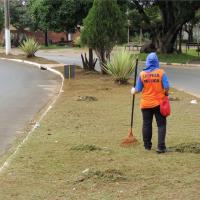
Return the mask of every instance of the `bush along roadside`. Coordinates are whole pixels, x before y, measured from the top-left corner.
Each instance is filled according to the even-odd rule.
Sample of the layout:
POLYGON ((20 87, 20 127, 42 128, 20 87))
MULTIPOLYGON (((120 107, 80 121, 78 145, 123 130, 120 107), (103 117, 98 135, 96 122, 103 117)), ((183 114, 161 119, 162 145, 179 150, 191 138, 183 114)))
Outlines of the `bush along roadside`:
POLYGON ((26 54, 27 58, 29 58, 34 57, 36 52, 40 49, 40 46, 38 42, 33 38, 26 38, 28 39, 24 40, 20 46, 20 49, 26 54))

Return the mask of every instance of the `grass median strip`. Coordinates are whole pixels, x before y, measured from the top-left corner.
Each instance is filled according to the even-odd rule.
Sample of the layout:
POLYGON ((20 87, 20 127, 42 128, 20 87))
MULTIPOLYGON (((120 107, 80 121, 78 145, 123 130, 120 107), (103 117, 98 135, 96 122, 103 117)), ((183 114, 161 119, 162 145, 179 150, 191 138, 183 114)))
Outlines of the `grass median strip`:
MULTIPOLYGON (((134 131, 140 144, 130 148, 124 148, 120 147, 121 140, 126 136, 129 126, 131 107, 130 85, 120 86, 113 83, 108 76, 103 76, 96 73, 77 70, 76 80, 66 80, 64 84, 64 91, 54 107, 43 120, 40 125, 21 148, 9 167, 0 175, 0 200, 24 200, 33 199, 42 200, 46 199, 51 200, 82 199, 86 200, 95 199, 124 199, 128 200, 137 199, 198 199, 200 194, 199 190, 200 170, 199 166, 200 162, 199 154, 172 152, 168 154, 161 155, 157 155, 154 150, 148 152, 144 150, 142 145, 141 128, 142 123, 139 105, 139 96, 136 97, 136 102, 134 131), (81 97, 92 97, 98 99, 94 101, 83 101, 77 100, 81 97)), ((178 101, 171 101, 172 110, 172 114, 168 119, 168 126, 167 145, 172 147, 181 144, 191 144, 200 141, 199 128, 200 113, 199 115, 200 104, 190 104, 190 101, 195 98, 180 91, 171 90, 171 99, 178 99, 178 101)), ((157 139, 156 127, 154 127, 153 144, 154 149, 156 149, 157 139)))

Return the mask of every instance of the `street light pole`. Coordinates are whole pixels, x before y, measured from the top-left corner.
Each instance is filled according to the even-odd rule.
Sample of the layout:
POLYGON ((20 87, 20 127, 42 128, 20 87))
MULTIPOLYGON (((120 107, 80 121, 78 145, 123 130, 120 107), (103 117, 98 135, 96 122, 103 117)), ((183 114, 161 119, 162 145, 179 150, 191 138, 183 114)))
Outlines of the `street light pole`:
POLYGON ((4 5, 5 21, 5 52, 7 56, 9 54, 11 50, 11 46, 10 33, 10 19, 9 4, 9 0, 4 0, 4 5))

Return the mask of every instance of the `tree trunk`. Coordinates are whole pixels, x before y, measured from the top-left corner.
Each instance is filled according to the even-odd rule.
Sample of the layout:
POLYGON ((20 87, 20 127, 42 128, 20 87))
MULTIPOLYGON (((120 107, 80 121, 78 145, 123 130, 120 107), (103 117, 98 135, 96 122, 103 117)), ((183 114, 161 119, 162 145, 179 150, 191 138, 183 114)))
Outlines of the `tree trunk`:
POLYGON ((95 49, 95 51, 97 55, 98 59, 99 57, 99 62, 101 70, 102 75, 103 74, 107 74, 105 69, 106 59, 106 51, 103 49, 95 49))
POLYGON ((46 28, 45 33, 45 46, 48 47, 48 30, 46 28))
POLYGON ((157 32, 157 34, 153 37, 158 39, 155 40, 155 39, 151 42, 154 42, 155 46, 157 47, 159 52, 164 53, 173 53, 176 48, 175 49, 175 44, 177 37, 178 34, 180 29, 182 26, 182 24, 178 24, 171 27, 168 31, 167 30, 165 34, 162 34, 162 30, 161 33, 159 32, 157 32), (155 43, 156 41, 156 45, 155 43))
POLYGON ((89 48, 89 69, 92 70, 94 69, 92 69, 93 67, 93 52, 92 48, 89 48))
POLYGON ((110 61, 110 56, 112 49, 112 48, 108 49, 104 50, 106 49, 95 49, 96 54, 99 59, 100 66, 102 74, 107 74, 106 69, 107 60, 108 61, 110 61))
POLYGON ((100 62, 101 70, 102 74, 107 74, 106 70, 105 69, 106 66, 105 66, 107 62, 106 61, 106 51, 105 50, 101 50, 100 54, 101 58, 100 62))
POLYGON ((164 38, 165 39, 161 38, 159 41, 159 49, 160 53, 165 53, 163 54, 172 53, 174 52, 174 46, 176 39, 172 38, 174 39, 164 38))
MULTIPOLYGON (((153 45, 154 44, 158 47, 159 51, 163 53, 173 53, 174 49, 175 42, 177 38, 177 35, 179 31, 183 25, 184 24, 190 21, 195 18, 195 13, 200 7, 200 5, 198 1, 169 1, 165 0, 161 1, 153 1, 155 6, 159 7, 159 11, 162 20, 155 27, 154 21, 152 21, 145 9, 147 1, 143 1, 133 0, 132 1, 135 7, 138 11, 141 16, 142 16, 142 20, 148 25, 149 32, 152 37, 151 37, 153 45)), ((149 1, 149 6, 151 5, 150 2, 152 1, 149 1)))
POLYGON ((192 42, 193 40, 193 25, 191 25, 189 26, 188 35, 188 42, 192 42))
POLYGON ((178 52, 181 53, 182 53, 182 28, 181 26, 179 33, 179 42, 178 46, 179 46, 178 52))

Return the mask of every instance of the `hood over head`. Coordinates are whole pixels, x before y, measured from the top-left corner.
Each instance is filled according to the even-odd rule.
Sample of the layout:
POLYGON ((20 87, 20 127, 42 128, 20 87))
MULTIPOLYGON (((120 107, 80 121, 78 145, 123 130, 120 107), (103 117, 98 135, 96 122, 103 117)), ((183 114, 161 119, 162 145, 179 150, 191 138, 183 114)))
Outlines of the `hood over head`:
POLYGON ((150 72, 158 68, 160 68, 159 63, 158 57, 157 56, 155 52, 153 52, 149 54, 148 55, 146 59, 146 69, 145 67, 144 71, 149 72, 150 72))

